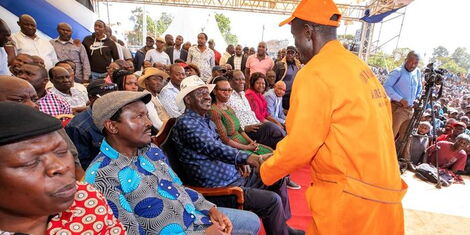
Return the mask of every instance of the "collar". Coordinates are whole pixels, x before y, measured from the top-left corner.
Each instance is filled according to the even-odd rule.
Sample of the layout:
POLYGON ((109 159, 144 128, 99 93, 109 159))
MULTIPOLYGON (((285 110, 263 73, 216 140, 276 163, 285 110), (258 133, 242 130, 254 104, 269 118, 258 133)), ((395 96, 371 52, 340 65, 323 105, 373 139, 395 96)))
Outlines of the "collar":
POLYGON ((177 92, 181 91, 173 85, 171 81, 171 79, 167 84, 166 86, 168 86, 168 89, 173 89, 179 91, 177 92))
POLYGON ((403 71, 409 74, 415 73, 418 69, 419 68, 416 68, 412 71, 411 72, 406 69, 405 64, 404 64, 400 67, 402 67, 402 71, 403 71))
MULTIPOLYGON (((113 148, 108 142, 107 144, 106 138, 104 138, 101 144, 100 149, 101 152, 108 157, 112 159, 118 159, 120 155, 120 153, 113 148)), ((147 147, 139 148, 138 147, 137 154, 138 156, 142 156, 148 151, 149 147, 150 146, 145 146, 147 147)), ((132 157, 134 157, 133 155, 132 157)))
POLYGON ((245 96, 245 92, 244 91, 236 92, 236 91, 232 93, 232 94, 236 95, 235 94, 241 97, 245 96))
POLYGON ((195 118, 204 120, 208 120, 210 118, 206 115, 202 116, 199 114, 188 108, 185 111, 185 113, 187 116, 195 118))
POLYGON ((19 34, 23 37, 33 40, 37 40, 41 38, 36 34, 35 33, 35 38, 32 38, 24 34, 23 32, 19 31, 19 34))
POLYGON ((79 92, 77 88, 73 87, 70 88, 70 95, 66 93, 61 92, 61 91, 54 87, 53 87, 49 89, 53 90, 51 89, 53 89, 54 92, 58 92, 60 94, 64 96, 68 96, 73 97, 77 95, 77 91, 79 92))
POLYGON ((63 41, 59 39, 61 38, 58 37, 53 41, 58 42, 65 44, 69 44, 67 43, 73 44, 73 40, 71 39, 67 41, 63 41))

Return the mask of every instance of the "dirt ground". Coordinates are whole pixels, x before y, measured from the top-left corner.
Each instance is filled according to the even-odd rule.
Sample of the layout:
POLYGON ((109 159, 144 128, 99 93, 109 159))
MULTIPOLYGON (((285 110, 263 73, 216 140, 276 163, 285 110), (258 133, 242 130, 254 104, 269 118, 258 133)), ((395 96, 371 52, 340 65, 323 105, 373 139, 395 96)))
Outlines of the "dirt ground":
POLYGON ((403 201, 403 205, 405 209, 405 229, 407 235, 459 235, 470 234, 470 176, 464 176, 465 184, 454 184, 448 187, 437 189, 434 184, 428 183, 421 180, 416 177, 413 172, 407 172, 401 176, 408 185, 409 189, 403 201))

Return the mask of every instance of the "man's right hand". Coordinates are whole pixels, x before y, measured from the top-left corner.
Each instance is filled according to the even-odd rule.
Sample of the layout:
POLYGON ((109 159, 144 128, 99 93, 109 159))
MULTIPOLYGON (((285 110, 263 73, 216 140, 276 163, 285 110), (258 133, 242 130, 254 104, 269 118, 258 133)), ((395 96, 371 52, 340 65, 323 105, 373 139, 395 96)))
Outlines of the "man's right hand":
POLYGON ((262 157, 258 155, 254 154, 251 154, 246 161, 247 164, 253 167, 258 168, 259 168, 261 164, 263 161, 262 157))
POLYGON ((400 102, 403 107, 408 107, 409 105, 407 101, 408 100, 402 99, 401 98, 400 102))
POLYGON ((249 125, 245 126, 244 131, 247 132, 257 132, 257 131, 259 128, 261 124, 255 124, 253 125, 249 125))
POLYGON ((224 232, 222 228, 221 229, 219 225, 216 224, 218 223, 213 223, 212 225, 208 227, 205 231, 205 234, 210 235, 228 235, 228 233, 224 232))

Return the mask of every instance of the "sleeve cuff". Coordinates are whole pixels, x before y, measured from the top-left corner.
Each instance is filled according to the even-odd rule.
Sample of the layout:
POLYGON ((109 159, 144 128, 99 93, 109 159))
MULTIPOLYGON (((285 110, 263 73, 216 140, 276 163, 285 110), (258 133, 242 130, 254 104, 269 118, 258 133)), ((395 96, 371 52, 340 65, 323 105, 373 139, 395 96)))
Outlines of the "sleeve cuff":
POLYGON ((235 165, 242 165, 246 164, 247 159, 250 155, 247 153, 240 150, 239 151, 238 149, 237 154, 235 157, 235 165))

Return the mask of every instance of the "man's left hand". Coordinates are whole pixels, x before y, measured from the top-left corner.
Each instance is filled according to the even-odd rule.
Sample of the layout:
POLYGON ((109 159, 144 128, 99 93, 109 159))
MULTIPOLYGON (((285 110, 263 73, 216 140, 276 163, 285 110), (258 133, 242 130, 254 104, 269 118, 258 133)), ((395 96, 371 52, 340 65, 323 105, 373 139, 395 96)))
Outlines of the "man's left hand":
POLYGON ((249 176, 251 172, 251 169, 249 165, 239 165, 238 168, 238 170, 241 175, 241 176, 245 178, 249 176))
POLYGON ((209 211, 209 215, 213 223, 217 223, 223 232, 230 234, 233 228, 232 224, 229 218, 218 210, 216 207, 212 207, 209 211))

